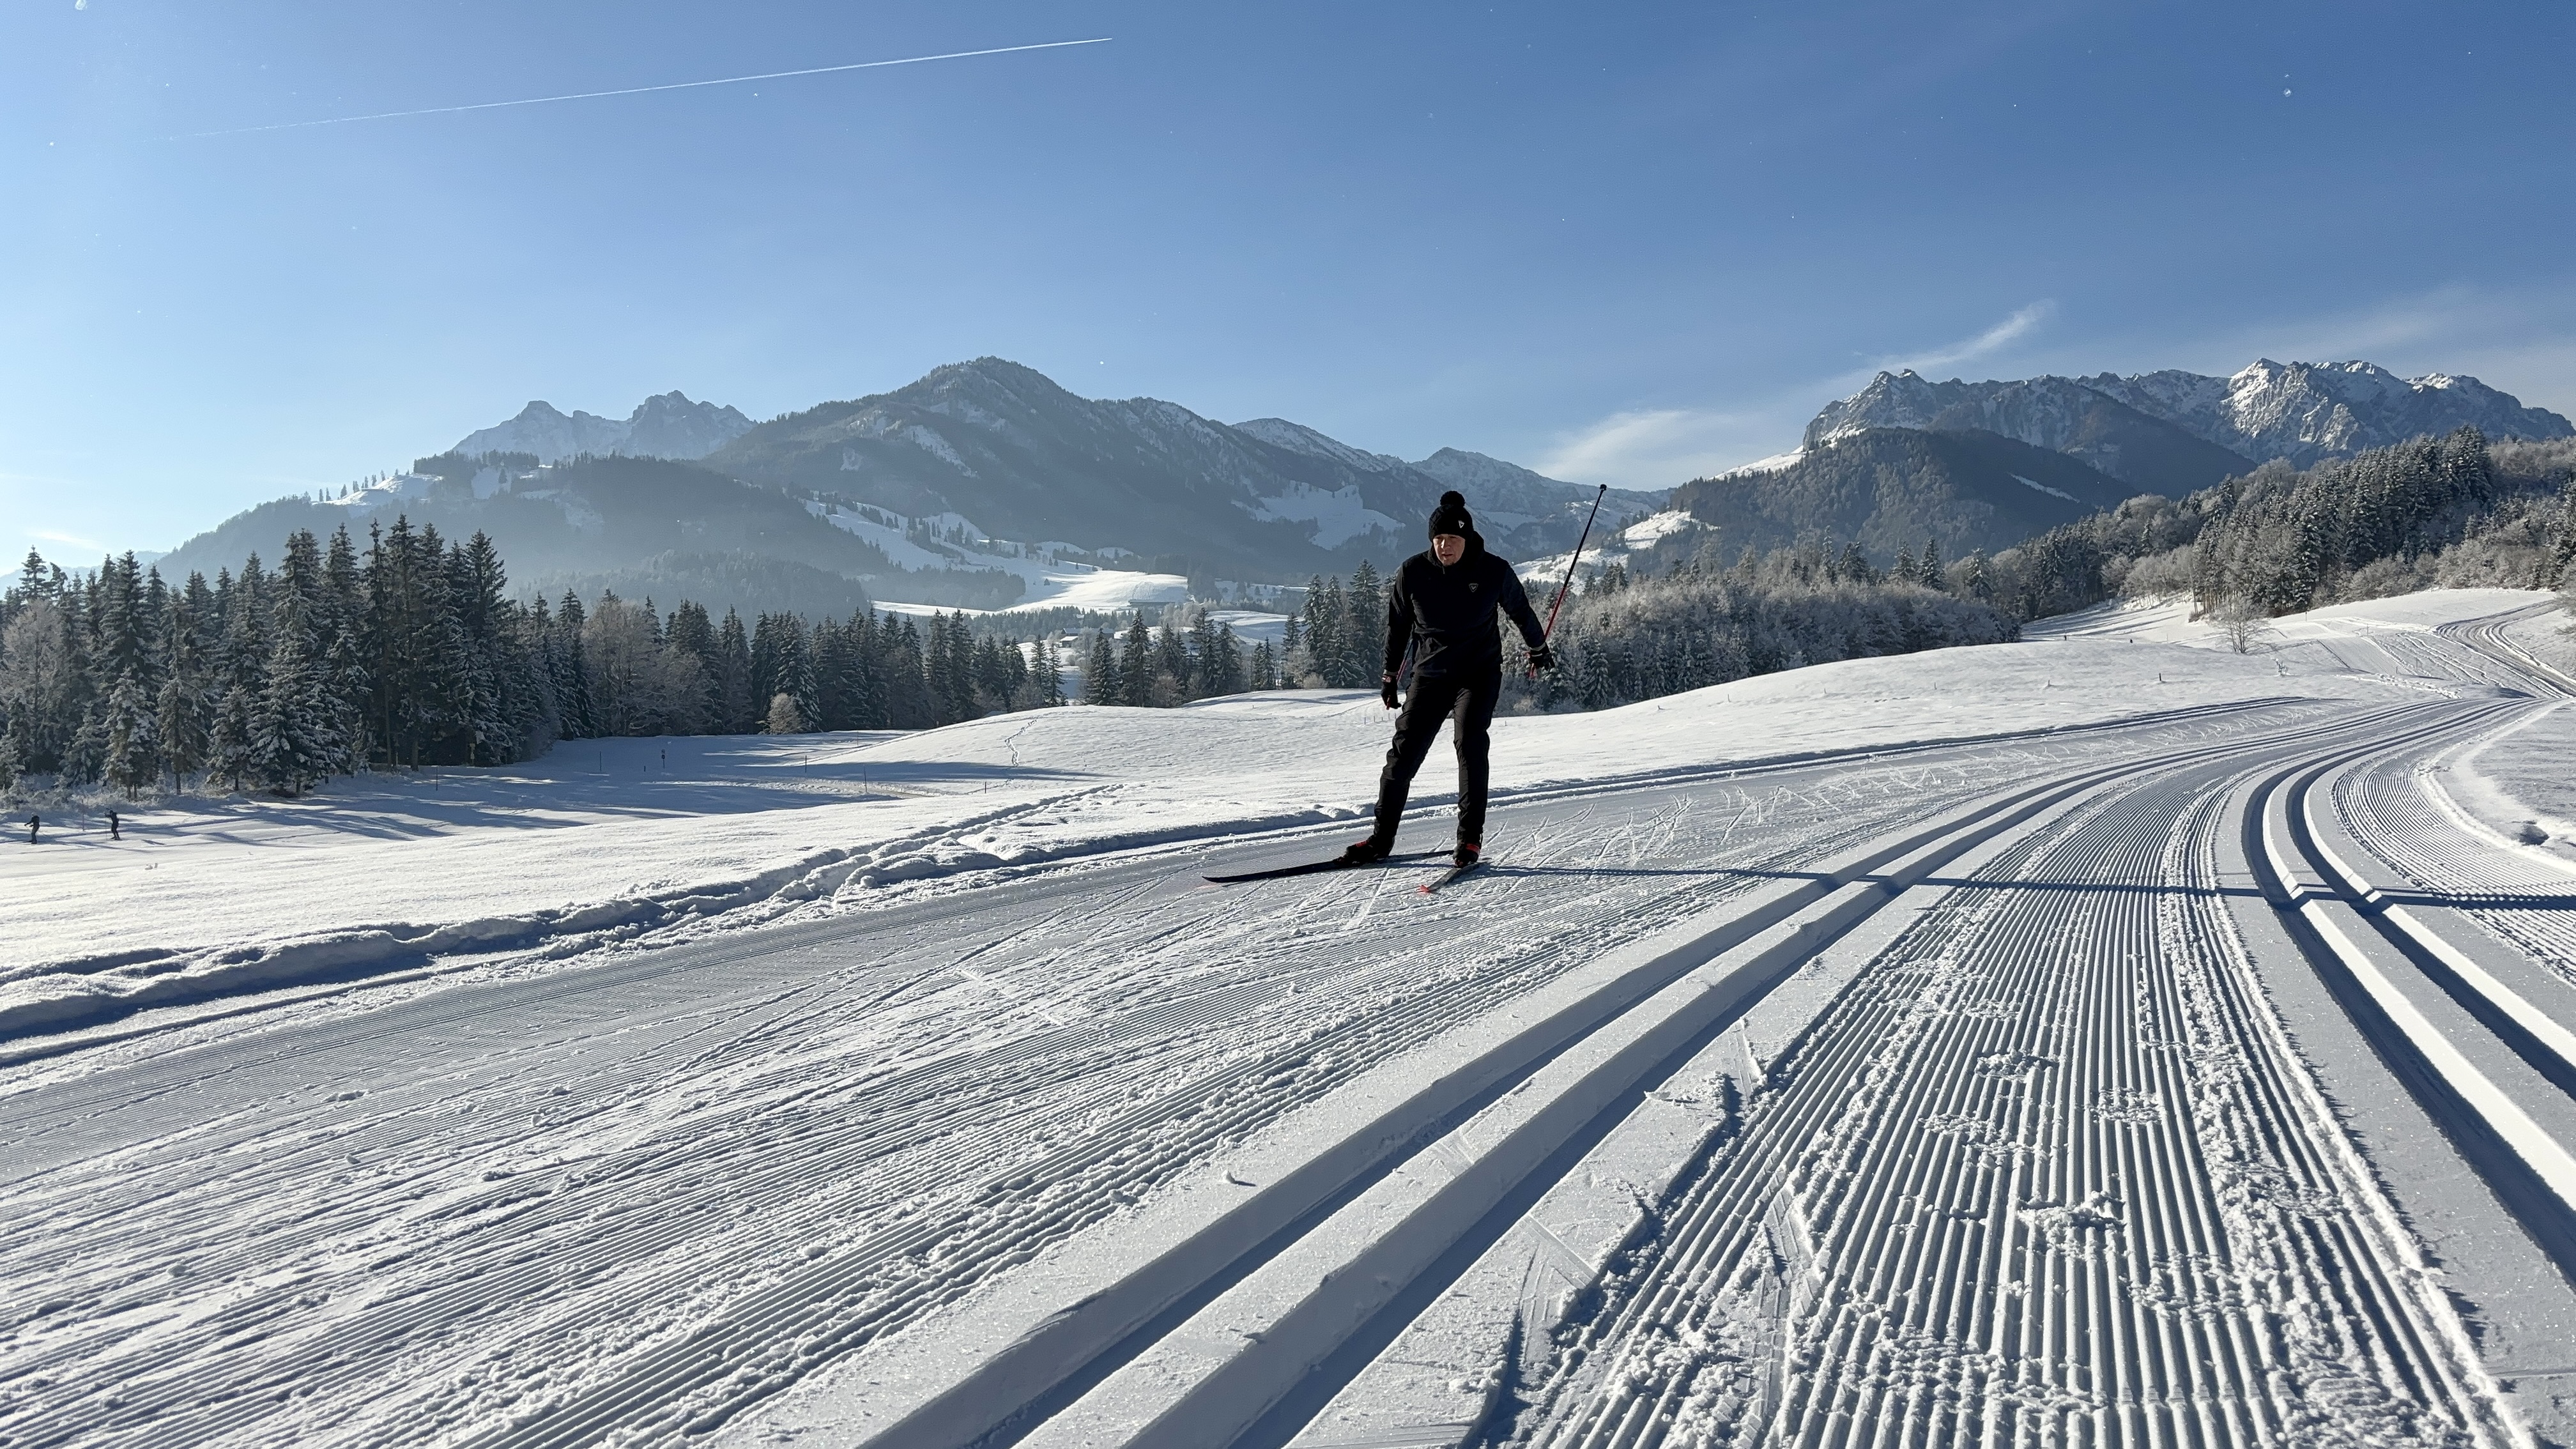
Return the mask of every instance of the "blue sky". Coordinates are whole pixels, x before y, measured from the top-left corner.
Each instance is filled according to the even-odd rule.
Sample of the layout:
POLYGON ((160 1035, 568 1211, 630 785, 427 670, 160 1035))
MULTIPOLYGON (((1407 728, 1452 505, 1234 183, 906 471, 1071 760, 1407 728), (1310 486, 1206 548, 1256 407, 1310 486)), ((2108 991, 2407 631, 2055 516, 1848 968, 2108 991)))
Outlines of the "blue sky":
POLYGON ((2468 372, 2534 403, 2576 413, 2576 116, 2563 87, 2576 6, 2532 4, 1177 5, 1057 3, 198 5, 122 0, 26 0, 0 14, 0 549, 91 563, 104 548, 164 548, 256 501, 399 467, 537 399, 616 416, 671 387, 763 416, 897 387, 939 363, 990 353, 1029 363, 1086 396, 1162 396, 1226 421, 1279 414, 1380 452, 1473 448, 1578 479, 1657 488, 1790 445, 1807 415, 1884 365, 1975 377, 2366 357, 2405 372, 2468 372), (576 102, 210 136, 209 131, 1099 36, 1108 44, 576 102))

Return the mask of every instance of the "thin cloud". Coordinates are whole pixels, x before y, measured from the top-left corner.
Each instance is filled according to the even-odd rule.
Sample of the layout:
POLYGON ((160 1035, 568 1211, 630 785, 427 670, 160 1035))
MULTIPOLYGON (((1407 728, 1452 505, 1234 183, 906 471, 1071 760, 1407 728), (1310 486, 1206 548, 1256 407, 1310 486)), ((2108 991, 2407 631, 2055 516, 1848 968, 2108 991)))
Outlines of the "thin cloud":
POLYGON ((2054 314, 2055 302, 2043 299, 2027 305, 1970 337, 1923 353, 1882 359, 1860 369, 1786 389, 1733 409, 1648 409, 1620 411, 1566 436, 1539 463, 1540 472, 1565 480, 1653 490, 1667 489, 1691 478, 1707 476, 1794 448, 1806 422, 1824 402, 1855 392, 1879 371, 1938 369, 2001 352, 2033 334, 2054 314))
POLYGON ((928 55, 749 75, 528 98, 328 118, 199 132, 164 138, 168 140, 193 139, 557 103, 837 73, 859 70, 1108 43, 1110 36, 928 55))
POLYGON ((1767 451, 1762 440, 1779 437, 1784 426, 1796 426, 1777 408, 1749 411, 1671 409, 1637 410, 1618 412, 1566 437, 1540 460, 1537 470, 1549 476, 1579 482, 1659 490, 1767 451))
POLYGON ((107 545, 85 537, 46 529, 33 529, 28 531, 28 536, 42 541, 94 549, 105 549, 107 545))
POLYGON ((1972 338, 1918 356, 1891 358, 1874 365, 1864 374, 1846 374, 1864 380, 1878 370, 1922 372, 1951 366, 1990 355, 2024 338, 2040 326, 2056 310, 2054 301, 2044 299, 2025 306, 1972 338))

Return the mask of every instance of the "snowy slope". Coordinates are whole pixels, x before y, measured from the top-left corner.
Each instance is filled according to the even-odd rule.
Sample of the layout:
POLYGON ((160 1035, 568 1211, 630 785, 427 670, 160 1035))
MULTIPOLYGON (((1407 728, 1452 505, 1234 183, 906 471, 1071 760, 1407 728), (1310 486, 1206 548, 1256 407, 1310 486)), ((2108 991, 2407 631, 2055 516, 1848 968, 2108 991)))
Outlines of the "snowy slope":
MULTIPOLYGON (((989 539, 967 519, 950 513, 914 520, 889 510, 807 501, 808 512, 880 548, 899 567, 910 571, 989 570, 1013 574, 1023 580, 1028 590, 1017 603, 1000 612, 1066 607, 1095 611, 1118 611, 1184 601, 1188 596, 1188 580, 1183 575, 1112 569, 1062 558, 1063 545, 1025 545, 989 539), (911 531, 916 524, 928 526, 943 536, 953 529, 974 542, 921 542, 911 531)), ((928 613, 936 607, 899 600, 879 600, 879 607, 898 613, 928 613)))

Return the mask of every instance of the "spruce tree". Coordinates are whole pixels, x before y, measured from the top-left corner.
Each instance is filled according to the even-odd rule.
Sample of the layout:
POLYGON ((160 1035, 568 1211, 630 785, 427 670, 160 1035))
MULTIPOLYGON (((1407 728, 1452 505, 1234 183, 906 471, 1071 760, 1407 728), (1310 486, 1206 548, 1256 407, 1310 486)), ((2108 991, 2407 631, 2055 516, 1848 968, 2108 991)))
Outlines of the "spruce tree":
POLYGON ((1364 559, 1355 571, 1344 604, 1346 641, 1345 687, 1373 687, 1383 671, 1383 645, 1386 629, 1386 610, 1380 578, 1371 562, 1364 559))
POLYGON ((1152 635, 1142 610, 1138 609, 1123 640, 1118 665, 1120 702, 1133 706, 1147 706, 1153 703, 1152 683, 1154 668, 1152 635))
MULTIPOLYGON (((561 734, 568 739, 597 737, 584 636, 587 615, 577 595, 568 589, 557 610, 549 659, 558 706, 561 734)), ((752 728, 747 706, 742 731, 752 728)))
POLYGON ((1110 631, 1104 628, 1092 631, 1090 648, 1083 674, 1083 696, 1086 703, 1097 705, 1115 705, 1123 702, 1119 688, 1120 677, 1113 649, 1110 631))
POLYGON ((227 788, 236 792, 244 788, 250 777, 252 765, 253 706, 251 693, 246 686, 236 683, 227 688, 215 715, 208 756, 208 778, 224 780, 227 788))
POLYGON ((1229 625, 1218 624, 1208 647, 1208 657, 1213 661, 1203 671, 1206 677, 1205 694, 1224 697, 1244 690, 1244 663, 1236 636, 1229 625))
POLYGON ((104 764, 104 778, 132 799, 159 774, 159 761, 154 742, 155 731, 150 699, 137 672, 127 671, 108 695, 105 718, 106 746, 104 764))
POLYGON ((206 767, 206 682, 193 657, 177 655, 152 710, 152 722, 159 737, 163 768, 170 772, 170 790, 188 789, 188 776, 206 767))
POLYGON ((730 609, 715 633, 709 672, 710 709, 717 733, 750 733, 754 727, 748 636, 736 610, 730 609))
POLYGON ((1060 657, 1048 638, 1041 637, 1037 646, 1037 657, 1034 667, 1037 691, 1037 704, 1041 707, 1055 707, 1065 704, 1060 657))
POLYGON ((1188 632, 1167 616, 1167 622, 1160 631, 1156 645, 1154 665, 1153 703, 1167 707, 1183 702, 1193 696, 1191 685, 1194 673, 1194 664, 1188 644, 1188 632))

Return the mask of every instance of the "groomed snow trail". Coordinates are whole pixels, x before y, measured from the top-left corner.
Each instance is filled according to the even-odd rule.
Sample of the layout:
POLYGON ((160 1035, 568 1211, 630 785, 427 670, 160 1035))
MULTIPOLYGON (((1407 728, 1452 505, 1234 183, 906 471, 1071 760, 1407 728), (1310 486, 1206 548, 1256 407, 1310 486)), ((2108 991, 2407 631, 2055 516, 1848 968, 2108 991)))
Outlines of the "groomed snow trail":
POLYGON ((1423 866, 1193 890, 1199 872, 1327 854, 1344 836, 1288 833, 1221 851, 1143 851, 922 891, 901 903, 437 989, 396 987, 52 1061, 0 1098, 0 1272, 13 1290, 0 1344, 0 1441, 12 1445, 757 1443, 1270 1445, 2531 1444, 2519 1399, 2416 1225, 2427 1185, 2368 1155, 2349 1094, 2400 1096, 2429 1123, 2483 1234, 2517 1235, 2539 1276, 2575 1274, 2576 1135, 2576 875, 2470 827, 2440 788, 2441 761, 2535 711, 2558 684, 2485 624, 2350 630, 2321 642, 2354 668, 2411 675, 2404 704, 2282 700, 2029 739, 1844 757, 1709 778, 1558 792, 1497 808, 1486 875, 1426 899, 1423 866), (2375 1053, 2359 1068, 2320 1045, 2340 1031, 2375 1053))
MULTIPOLYGON (((1 1267, 21 1308, 0 1348, 0 1433, 16 1444, 675 1443, 1007 1275, 1342 1084, 1578 964, 1944 805, 2135 747, 2132 731, 1792 769, 1516 808, 1496 879, 1424 901, 1403 870, 1230 892, 1176 889, 1208 856, 1093 863, 851 917, 322 1012, 166 1054, 135 1042, 2 1103, 1 1267), (1479 891, 1509 880, 1511 910, 1479 891)), ((2317 717, 2314 706, 2155 724, 2159 744, 2182 745, 2317 717)), ((1333 848, 1336 836, 1266 846, 1271 855, 1333 848)))

